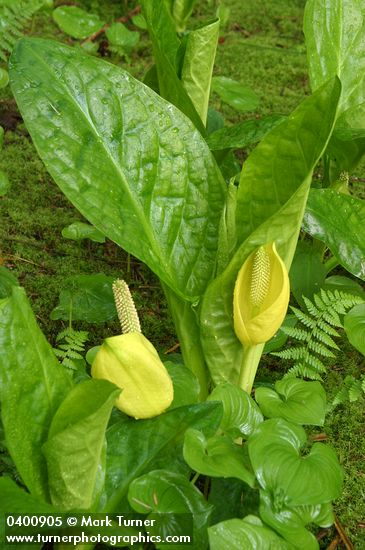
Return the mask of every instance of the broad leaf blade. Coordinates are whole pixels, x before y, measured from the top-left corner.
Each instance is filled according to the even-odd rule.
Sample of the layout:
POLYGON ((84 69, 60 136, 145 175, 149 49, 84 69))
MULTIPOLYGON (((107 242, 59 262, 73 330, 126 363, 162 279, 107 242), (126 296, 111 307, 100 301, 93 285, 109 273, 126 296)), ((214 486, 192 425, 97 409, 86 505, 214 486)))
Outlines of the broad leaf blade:
POLYGON ((248 516, 242 519, 232 519, 216 524, 208 529, 210 545, 210 550, 222 550, 222 548, 228 548, 231 550, 241 550, 244 548, 251 548, 257 550, 275 549, 276 550, 290 550, 290 546, 272 530, 263 524, 259 518, 252 516, 248 516))
POLYGON ((47 460, 49 485, 52 502, 55 506, 65 510, 76 509, 88 509, 92 506, 97 504, 105 473, 105 452, 104 448, 105 432, 112 408, 120 390, 106 380, 96 380, 92 379, 79 384, 70 392, 57 411, 54 417, 50 428, 49 437, 43 448, 47 460))
POLYGON ((263 490, 273 494, 280 501, 285 494, 285 504, 289 507, 327 503, 341 495, 342 477, 342 471, 335 453, 333 449, 321 443, 315 443, 309 451, 303 457, 300 451, 306 441, 306 436, 303 428, 280 419, 271 419, 262 423, 248 441, 249 456, 258 481, 263 490))
POLYGON ((201 134, 205 135, 205 128, 190 98, 178 76, 179 71, 178 62, 178 51, 180 46, 180 42, 176 35, 175 28, 171 17, 167 10, 164 0, 142 0, 142 4, 143 14, 146 20, 149 34, 152 42, 158 77, 160 94, 164 98, 180 109, 187 117, 189 117, 201 134))
POLYGON ((266 417, 271 418, 283 418, 288 421, 300 424, 317 425, 321 426, 324 422, 326 410, 326 394, 320 382, 314 381, 309 382, 289 377, 275 383, 275 390, 270 388, 260 387, 255 390, 255 398, 259 405, 261 410, 266 417))
POLYGON ((186 432, 183 451, 185 460, 193 470, 207 476, 230 478, 236 478, 247 483, 250 487, 254 487, 255 483, 255 478, 252 471, 249 467, 249 461, 245 460, 245 456, 243 447, 234 443, 231 439, 225 436, 215 436, 206 440, 205 435, 197 430, 190 429, 186 432))
POLYGON ((263 415, 255 402, 247 393, 237 386, 229 383, 223 383, 216 386, 209 396, 208 400, 213 401, 221 401, 223 406, 223 415, 220 427, 224 432, 234 437, 246 437, 252 434, 260 423, 263 422, 263 415))
POLYGON ((336 75, 340 78, 343 88, 340 103, 340 112, 365 101, 365 55, 364 51, 365 31, 365 20, 362 0, 316 0, 307 0, 304 21, 304 31, 306 39, 308 63, 311 86, 314 91, 336 75))
POLYGON ((2 420, 4 427, 7 446, 23 481, 33 495, 48 499, 46 464, 40 448, 46 439, 52 418, 59 405, 72 387, 71 379, 58 362, 50 346, 38 326, 28 301, 22 288, 14 286, 11 297, 0 300, 0 391, 2 420))
POLYGON ((81 320, 92 323, 100 323, 108 321, 116 317, 117 315, 112 289, 113 277, 107 276, 102 273, 91 275, 81 275, 67 278, 64 283, 64 287, 60 292, 58 305, 51 311, 51 319, 55 320, 62 319, 67 321, 71 318, 73 320, 81 320))
POLYGON ((66 195, 91 223, 112 240, 143 261, 163 280, 178 293, 188 299, 196 299, 204 290, 212 274, 217 244, 218 223, 224 203, 225 187, 222 177, 206 144, 189 120, 176 109, 118 67, 88 56, 78 50, 54 42, 37 39, 22 39, 13 52, 12 61, 13 90, 20 109, 37 148, 49 171, 66 195))
POLYGON ((183 64, 181 77, 184 87, 192 101, 204 125, 206 125, 212 75, 216 49, 218 41, 219 31, 219 20, 190 32, 188 36, 183 64))
POLYGON ((350 310, 344 318, 344 328, 347 336, 351 344, 361 353, 365 356, 365 304, 359 304, 350 310))
POLYGON ((212 151, 219 151, 219 150, 244 148, 260 141, 266 134, 283 121, 285 117, 278 115, 269 115, 260 119, 256 119, 240 122, 230 127, 226 127, 218 129, 209 135, 207 139, 207 143, 212 151))
POLYGON ((154 468, 167 468, 173 471, 187 473, 187 467, 182 458, 182 449, 185 432, 190 426, 200 430, 209 437, 214 434, 220 423, 222 411, 219 403, 206 403, 177 408, 153 419, 136 421, 131 419, 125 419, 113 425, 107 432, 107 466, 106 491, 108 500, 107 511, 116 511, 125 495, 132 480, 154 468))
MULTIPOLYGON (((131 484, 128 495, 129 502, 138 513, 154 512, 161 514, 172 515, 170 529, 164 529, 163 520, 152 531, 160 535, 163 541, 168 533, 170 535, 175 523, 178 532, 183 534, 181 527, 189 525, 189 520, 192 516, 193 527, 191 535, 193 540, 189 546, 194 550, 202 550, 207 548, 207 527, 212 510, 212 506, 207 503, 203 496, 195 486, 191 484, 186 477, 166 470, 155 470, 137 479, 131 484)), ((157 544, 157 548, 175 548, 179 550, 184 550, 186 544, 157 544)))
POLYGON ((308 201, 303 222, 303 228, 312 236, 324 242, 342 265, 354 275, 365 281, 365 227, 364 223, 365 213, 365 201, 328 189, 312 189, 309 194, 308 201))

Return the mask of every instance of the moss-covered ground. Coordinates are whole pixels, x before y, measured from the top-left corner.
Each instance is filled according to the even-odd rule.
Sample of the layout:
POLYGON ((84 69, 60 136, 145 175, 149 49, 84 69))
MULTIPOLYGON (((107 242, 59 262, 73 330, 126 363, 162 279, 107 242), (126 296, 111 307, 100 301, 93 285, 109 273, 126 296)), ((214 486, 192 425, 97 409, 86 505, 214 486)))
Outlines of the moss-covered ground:
MULTIPOLYGON (((57 303, 59 293, 67 277, 78 274, 102 273, 126 279, 132 289, 143 324, 145 334, 163 351, 176 344, 173 326, 169 319, 166 304, 158 282, 148 269, 122 251, 111 242, 100 244, 89 241, 74 242, 63 238, 60 233, 65 226, 82 218, 61 193, 48 175, 33 146, 18 113, 8 87, 0 93, 0 123, 5 129, 5 145, 0 157, 0 168, 8 174, 12 186, 7 194, 0 198, 0 264, 9 268, 25 288, 40 325, 52 343, 65 323, 51 320, 49 315, 57 303)), ((230 15, 229 20, 222 32, 216 59, 215 74, 229 76, 253 88, 262 99, 256 114, 282 113, 287 115, 309 92, 302 24, 304 0, 229 0, 230 15)), ((365 457, 365 445, 363 403, 340 405, 329 417, 324 430, 330 443, 335 446, 344 469, 345 479, 343 496, 336 502, 335 511, 354 547, 360 550, 365 547, 365 457)), ((343 348, 325 382, 329 395, 333 395, 345 374, 359 374, 364 368, 364 359, 343 340, 343 348)), ((80 6, 97 12, 110 22, 135 6, 132 2, 85 0, 77 2, 80 6)), ((147 34, 143 34, 140 44, 129 60, 115 59, 137 77, 141 77, 151 61, 147 34)), ((70 41, 56 28, 46 11, 36 15, 27 29, 26 33, 70 41)), ((117 333, 117 324, 89 325, 75 322, 75 328, 86 328, 91 332, 90 345, 96 344, 105 336, 117 333)), ((196 23, 214 17, 216 6, 214 1, 207 2, 199 0, 193 18, 196 23)), ((222 104, 213 93, 212 104, 221 110, 229 123, 237 122, 243 117, 229 107, 222 104)), ((365 177, 365 170, 361 165, 355 175, 357 188, 361 193, 361 179, 365 177)), ((334 537, 333 531, 322 540, 324 545, 334 537)), ((270 363, 270 369, 276 368, 274 357, 270 363)))

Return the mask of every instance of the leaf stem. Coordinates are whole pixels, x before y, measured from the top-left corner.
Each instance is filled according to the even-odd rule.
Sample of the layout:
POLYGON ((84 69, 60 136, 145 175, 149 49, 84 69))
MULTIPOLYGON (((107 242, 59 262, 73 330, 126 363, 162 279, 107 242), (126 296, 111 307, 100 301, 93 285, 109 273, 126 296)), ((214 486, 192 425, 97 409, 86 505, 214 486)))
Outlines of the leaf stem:
POLYGON ((324 265, 326 270, 327 274, 340 264, 335 256, 333 256, 327 260, 324 265))
POLYGON ((168 303, 169 307, 175 326, 183 357, 184 363, 195 375, 199 381, 200 389, 200 400, 203 401, 208 397, 208 390, 209 378, 204 356, 200 340, 200 332, 196 314, 193 310, 191 304, 185 301, 174 293, 167 285, 162 284, 168 303))
POLYGON ((257 370, 264 346, 264 344, 259 344, 250 346, 250 345, 244 347, 243 355, 240 372, 238 386, 250 395, 252 389, 257 370))

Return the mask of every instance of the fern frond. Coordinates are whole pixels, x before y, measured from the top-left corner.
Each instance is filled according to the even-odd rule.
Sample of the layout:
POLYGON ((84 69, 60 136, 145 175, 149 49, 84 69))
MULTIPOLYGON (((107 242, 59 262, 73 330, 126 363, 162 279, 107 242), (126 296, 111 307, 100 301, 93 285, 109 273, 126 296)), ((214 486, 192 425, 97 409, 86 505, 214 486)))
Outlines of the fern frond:
POLYGON ((23 34, 23 30, 33 16, 44 4, 44 0, 20 0, 16 1, 12 0, 0 0, 0 59, 6 62, 8 57, 15 43, 23 34))
POLYGON ((343 386, 336 395, 332 403, 332 408, 333 408, 348 401, 351 402, 355 402, 364 397, 365 397, 365 374, 360 379, 356 379, 350 375, 345 378, 343 382, 343 386))
MULTIPOLYGON (((335 357, 332 350, 339 349, 333 338, 340 337, 335 327, 342 327, 340 315, 346 314, 347 310, 364 301, 360 297, 336 290, 332 291, 321 289, 320 293, 314 295, 313 301, 303 296, 306 312, 291 306, 292 312, 302 325, 293 327, 282 327, 283 332, 292 339, 300 342, 301 346, 293 346, 272 354, 285 360, 295 362, 286 375, 308 378, 321 381, 321 374, 326 373, 326 368, 320 357, 331 358, 335 357)), ((347 389, 348 399, 358 399, 359 391, 358 385, 347 389)))

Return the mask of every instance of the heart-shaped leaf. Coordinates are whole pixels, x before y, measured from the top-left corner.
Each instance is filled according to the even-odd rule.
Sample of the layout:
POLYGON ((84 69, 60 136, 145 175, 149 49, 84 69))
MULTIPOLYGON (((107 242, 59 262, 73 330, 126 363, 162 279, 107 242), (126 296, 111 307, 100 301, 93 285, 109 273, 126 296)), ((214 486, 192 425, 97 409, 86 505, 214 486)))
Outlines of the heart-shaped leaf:
POLYGON ((273 495, 274 505, 290 507, 305 505, 316 505, 329 502, 341 495, 342 473, 336 454, 332 448, 321 443, 315 443, 307 454, 302 454, 301 450, 306 441, 306 434, 302 427, 289 423, 282 419, 271 419, 262 423, 248 441, 249 456, 258 481, 263 489, 273 495))
POLYGON ((351 344, 361 353, 365 356, 365 302, 364 304, 360 304, 351 309, 344 317, 344 328, 348 338, 351 344))
POLYGON ((206 439, 204 435, 197 430, 191 429, 186 432, 185 437, 183 453, 186 461, 193 470, 202 474, 215 477, 232 477, 240 479, 252 487, 255 485, 255 478, 245 455, 243 447, 235 444, 230 438, 223 436, 217 436, 206 439))
POLYGON ((283 418, 288 421, 300 424, 304 424, 323 425, 325 419, 326 409, 326 392, 320 383, 316 381, 305 381, 290 377, 275 382, 275 390, 267 387, 260 387, 255 390, 255 398, 259 405, 261 410, 266 417, 271 418, 283 418))

